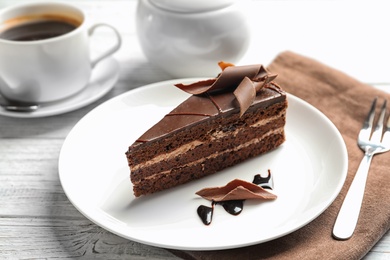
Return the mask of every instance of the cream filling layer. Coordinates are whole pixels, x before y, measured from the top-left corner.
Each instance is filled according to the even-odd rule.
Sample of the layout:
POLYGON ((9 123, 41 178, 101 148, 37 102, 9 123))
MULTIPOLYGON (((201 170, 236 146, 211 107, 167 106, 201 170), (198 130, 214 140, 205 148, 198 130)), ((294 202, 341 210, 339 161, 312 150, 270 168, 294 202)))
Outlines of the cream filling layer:
MULTIPOLYGON (((204 143, 204 142, 197 140, 188 143, 183 145, 172 151, 168 153, 161 154, 153 158, 142 164, 135 165, 131 169, 134 171, 136 171, 142 167, 148 167, 152 165, 161 161, 165 161, 171 158, 175 157, 180 154, 185 153, 191 150, 204 143)), ((258 121, 248 127, 255 128, 260 127, 265 125, 281 117, 281 115, 285 114, 285 109, 277 115, 270 117, 265 120, 258 121)), ((233 136, 237 136, 241 129, 236 129, 233 133, 229 132, 217 131, 211 134, 211 140, 214 141, 218 139, 221 139, 229 135, 233 134, 233 136)))
MULTIPOLYGON (((182 166, 180 167, 190 167, 196 164, 200 164, 209 159, 215 158, 221 155, 226 153, 235 152, 254 144, 256 144, 262 141, 263 139, 276 134, 283 134, 284 130, 284 127, 280 127, 280 128, 272 130, 271 130, 266 133, 260 138, 255 138, 249 141, 231 149, 229 149, 219 152, 217 152, 208 156, 197 160, 182 166)), ((167 170, 151 176, 144 178, 144 180, 148 180, 156 178, 160 177, 159 176, 168 174, 171 170, 167 170)), ((139 182, 134 182, 134 185, 136 185, 142 181, 137 181, 139 182)))

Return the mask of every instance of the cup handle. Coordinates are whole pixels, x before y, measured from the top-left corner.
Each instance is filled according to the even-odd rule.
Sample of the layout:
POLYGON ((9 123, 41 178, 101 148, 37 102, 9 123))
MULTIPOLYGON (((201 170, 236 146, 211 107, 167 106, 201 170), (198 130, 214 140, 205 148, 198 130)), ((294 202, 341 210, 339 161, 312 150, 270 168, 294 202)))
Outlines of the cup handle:
POLYGON ((117 39, 116 43, 107 50, 91 61, 91 65, 93 69, 96 65, 98 63, 102 60, 116 52, 121 46, 122 42, 122 39, 118 31, 112 26, 107 24, 101 23, 97 24, 95 24, 90 27, 88 31, 88 35, 91 36, 94 32, 96 28, 101 27, 107 27, 111 29, 114 33, 117 39))

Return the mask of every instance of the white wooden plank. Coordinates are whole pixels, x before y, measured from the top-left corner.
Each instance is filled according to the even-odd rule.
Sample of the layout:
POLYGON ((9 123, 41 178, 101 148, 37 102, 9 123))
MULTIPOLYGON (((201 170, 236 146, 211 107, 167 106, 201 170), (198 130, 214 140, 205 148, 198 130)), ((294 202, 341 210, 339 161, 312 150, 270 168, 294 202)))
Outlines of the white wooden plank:
POLYGON ((137 259, 141 260, 148 259, 178 259, 166 250, 133 242, 117 236, 95 225, 86 219, 58 218, 0 218, 0 219, 0 259, 12 258, 13 259, 62 259, 66 258, 97 259, 137 259))

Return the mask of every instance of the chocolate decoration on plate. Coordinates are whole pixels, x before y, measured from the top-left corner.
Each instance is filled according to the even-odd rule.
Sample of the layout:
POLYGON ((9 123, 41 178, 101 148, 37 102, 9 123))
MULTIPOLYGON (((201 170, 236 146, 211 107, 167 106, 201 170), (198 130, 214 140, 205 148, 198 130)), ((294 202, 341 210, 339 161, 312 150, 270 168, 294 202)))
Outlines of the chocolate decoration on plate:
POLYGON ((214 209, 215 205, 220 204, 229 214, 238 215, 242 212, 244 205, 244 201, 247 199, 256 199, 269 200, 276 199, 277 195, 267 192, 264 188, 273 189, 274 185, 273 178, 269 169, 267 177, 263 177, 259 174, 255 175, 252 183, 236 179, 230 182, 226 185, 222 187, 206 188, 196 192, 196 194, 212 202, 210 207, 201 204, 197 209, 198 215, 205 225, 210 225, 212 221, 214 209))
POLYGON ((208 200, 216 202, 233 200, 242 199, 262 199, 267 200, 276 198, 276 195, 270 193, 263 188, 253 183, 252 183, 237 179, 236 179, 221 187, 206 188, 196 192, 196 194, 208 200))

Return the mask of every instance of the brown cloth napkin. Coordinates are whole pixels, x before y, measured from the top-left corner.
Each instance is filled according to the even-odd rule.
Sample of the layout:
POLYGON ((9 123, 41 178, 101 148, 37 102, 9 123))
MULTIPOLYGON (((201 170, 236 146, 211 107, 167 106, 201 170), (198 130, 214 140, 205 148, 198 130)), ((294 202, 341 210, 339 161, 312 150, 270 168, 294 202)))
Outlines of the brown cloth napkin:
POLYGON ((357 227, 351 239, 344 241, 339 241, 332 238, 332 229, 340 207, 364 153, 357 146, 357 136, 374 97, 380 97, 378 108, 384 98, 390 101, 390 95, 358 81, 341 72, 312 59, 290 52, 285 52, 278 55, 268 68, 270 72, 278 74, 276 81, 288 92, 308 102, 317 108, 333 122, 342 134, 347 147, 349 159, 348 175, 344 186, 333 204, 321 215, 304 227, 290 234, 275 240, 260 244, 242 248, 216 251, 189 251, 169 250, 176 255, 185 259, 301 259, 361 259, 386 232, 390 227, 390 152, 374 156, 367 181, 364 199, 357 227))

